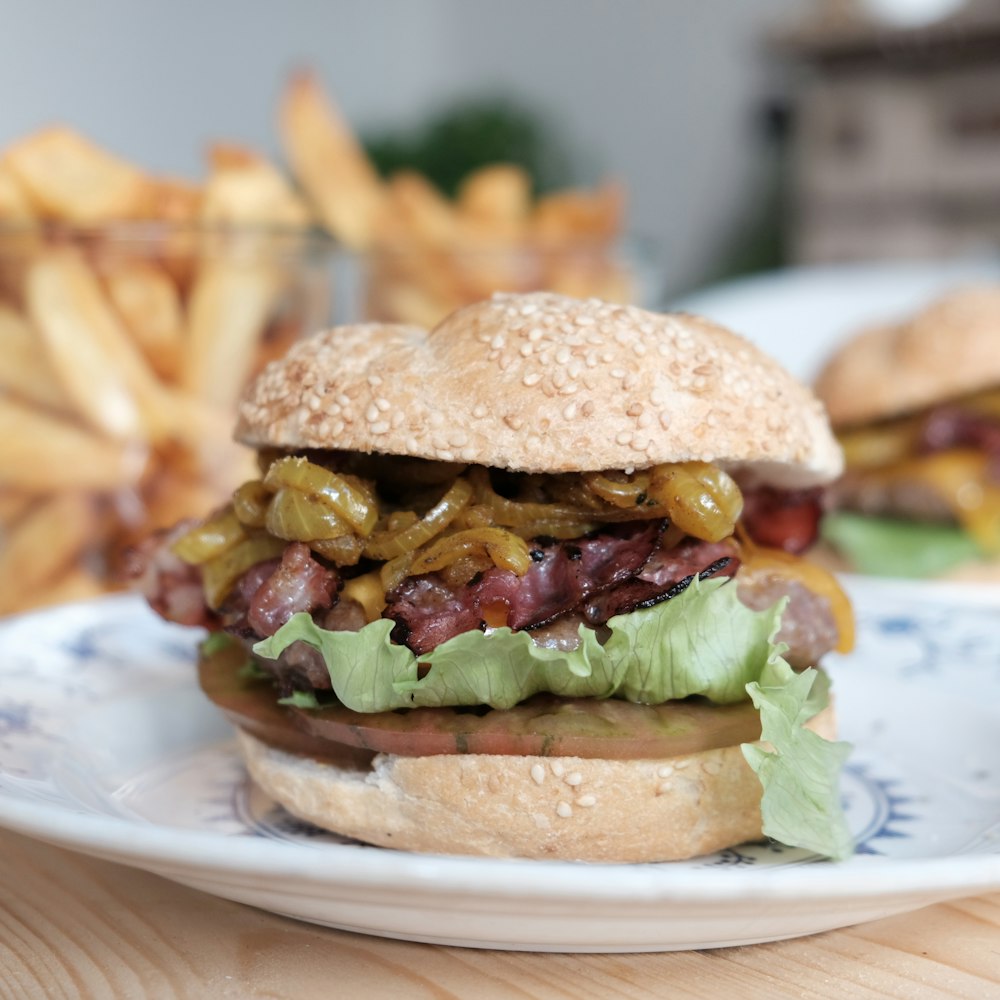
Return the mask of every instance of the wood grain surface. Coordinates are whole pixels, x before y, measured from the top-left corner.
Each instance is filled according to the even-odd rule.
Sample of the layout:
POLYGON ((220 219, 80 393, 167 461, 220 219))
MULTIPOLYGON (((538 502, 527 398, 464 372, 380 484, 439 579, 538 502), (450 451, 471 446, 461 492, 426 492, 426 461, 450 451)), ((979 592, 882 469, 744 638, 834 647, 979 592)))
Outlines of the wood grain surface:
POLYGON ((304 924, 203 894, 146 873, 81 856, 2 831, 0 835, 0 1000, 234 998, 392 1000, 450 1000, 454 998, 544 1000, 637 1000, 641 998, 851 998, 1000 998, 1000 894, 957 901, 841 931, 765 945, 699 952, 626 955, 569 955, 482 951, 377 939, 304 924))

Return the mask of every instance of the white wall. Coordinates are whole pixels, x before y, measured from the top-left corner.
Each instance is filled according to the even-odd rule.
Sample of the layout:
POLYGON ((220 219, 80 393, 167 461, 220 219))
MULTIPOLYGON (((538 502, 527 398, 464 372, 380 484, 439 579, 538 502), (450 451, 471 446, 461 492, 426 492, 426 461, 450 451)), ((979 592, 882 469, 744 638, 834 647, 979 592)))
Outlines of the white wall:
POLYGON ((667 265, 666 284, 677 290, 696 282, 748 206, 760 160, 749 122, 769 81, 758 45, 764 29, 805 9, 812 0, 325 0, 287 0, 283 4, 232 0, 180 0, 158 4, 121 0, 0 0, 0 96, 0 144, 52 119, 71 122, 125 155, 159 170, 195 174, 204 143, 224 136, 275 150, 274 106, 286 72, 299 62, 316 66, 352 120, 362 127, 406 122, 459 91, 484 91, 495 83, 535 102, 559 124, 594 174, 602 169, 623 177, 630 187, 632 224, 659 240, 667 265))

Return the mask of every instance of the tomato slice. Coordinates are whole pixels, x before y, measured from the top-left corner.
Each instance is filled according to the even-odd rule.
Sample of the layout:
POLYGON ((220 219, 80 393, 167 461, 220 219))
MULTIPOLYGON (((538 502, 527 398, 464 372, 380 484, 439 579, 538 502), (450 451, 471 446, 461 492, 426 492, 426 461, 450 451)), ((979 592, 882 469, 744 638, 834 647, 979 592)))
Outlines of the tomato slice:
POLYGON ((244 681, 236 674, 246 655, 236 642, 201 659, 200 678, 203 689, 231 721, 269 743, 294 752, 326 757, 342 754, 342 748, 353 748, 361 754, 379 752, 410 756, 468 753, 619 759, 663 759, 760 739, 760 718, 749 701, 720 707, 697 697, 655 706, 639 705, 613 699, 566 699, 551 695, 536 696, 510 710, 422 708, 367 714, 336 706, 313 710, 278 705, 271 685, 266 681, 244 681))

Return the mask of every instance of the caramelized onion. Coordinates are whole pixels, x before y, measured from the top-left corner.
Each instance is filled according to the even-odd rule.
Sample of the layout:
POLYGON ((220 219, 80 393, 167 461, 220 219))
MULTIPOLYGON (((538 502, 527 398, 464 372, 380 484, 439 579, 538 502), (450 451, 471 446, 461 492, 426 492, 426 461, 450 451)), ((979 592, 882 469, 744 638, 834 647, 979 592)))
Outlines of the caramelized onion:
POLYGON ((266 488, 275 492, 285 487, 295 488, 310 499, 328 506, 355 531, 365 537, 370 535, 375 526, 378 516, 377 502, 373 490, 369 484, 355 476, 338 474, 300 457, 286 457, 273 462, 268 469, 263 481, 266 488))
POLYGON ((315 539, 308 542, 310 549, 339 566, 357 565, 363 552, 364 540, 353 534, 346 534, 334 539, 315 539))
POLYGON ((246 537, 225 551, 205 563, 202 567, 202 578, 207 605, 215 611, 219 608, 237 580, 250 568, 260 562, 280 556, 286 545, 284 541, 264 533, 257 533, 252 536, 246 537))
POLYGON ((197 565, 205 563, 221 555, 246 538, 246 531, 234 512, 232 506, 227 506, 196 526, 172 544, 171 549, 179 558, 188 563, 197 565))
POLYGON ((387 560, 410 552, 429 541, 446 528, 471 501, 473 493, 472 485, 464 478, 458 478, 452 485, 437 504, 420 520, 399 530, 377 531, 370 536, 364 549, 364 555, 371 559, 387 560))
POLYGON ((287 540, 308 542, 324 539, 336 539, 351 533, 351 526, 333 510, 297 489, 287 486, 278 489, 272 498, 267 510, 265 525, 270 534, 287 540))
POLYGON ((689 535, 707 541, 719 541, 731 535, 743 505, 742 495, 736 483, 725 471, 710 463, 693 461, 655 466, 651 471, 649 495, 676 526, 689 535))
POLYGON ((620 479, 614 473, 604 472, 583 473, 581 477, 587 488, 599 498, 617 507, 634 509, 641 506, 649 495, 650 474, 648 469, 620 479))
POLYGON ((232 503, 236 516, 241 523, 248 526, 258 528, 265 527, 267 511, 271 498, 271 494, 260 480, 254 480, 243 483, 234 493, 232 503))
POLYGON ((432 572, 443 568, 466 556, 483 553, 498 567, 509 570, 520 576, 524 575, 532 564, 527 543, 517 535, 499 528, 478 528, 460 531, 440 539, 417 557, 412 566, 412 576, 432 572))

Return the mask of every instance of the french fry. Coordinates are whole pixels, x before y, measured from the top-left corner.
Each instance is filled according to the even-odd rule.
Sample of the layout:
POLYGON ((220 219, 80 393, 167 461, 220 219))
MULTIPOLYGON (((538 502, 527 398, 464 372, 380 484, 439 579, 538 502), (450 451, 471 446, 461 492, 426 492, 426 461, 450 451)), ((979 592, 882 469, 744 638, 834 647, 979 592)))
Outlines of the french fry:
MULTIPOLYGON (((196 398, 231 412, 255 364, 255 346, 260 340, 281 289, 284 276, 272 260, 274 235, 266 231, 241 233, 237 242, 232 234, 220 234, 221 244, 209 245, 191 293, 188 315, 188 338, 181 383, 196 398)), ((303 227, 308 217, 307 210, 275 167, 252 151, 238 146, 216 146, 209 152, 212 171, 205 188, 202 210, 204 222, 226 226, 273 224, 303 227)))
MULTIPOLYGON (((97 597, 107 591, 107 584, 91 570, 78 566, 64 571, 37 589, 20 595, 12 611, 17 611, 87 600, 97 597)), ((0 603, 4 600, 0 594, 0 603)))
POLYGON ((174 223, 194 223, 200 215, 202 199, 202 192, 199 186, 182 179, 171 177, 159 177, 149 179, 147 192, 150 216, 152 219, 174 223))
POLYGON ((594 191, 576 189, 556 192, 538 199, 533 218, 533 230, 537 239, 548 244, 567 243, 582 239, 597 243, 613 241, 622 231, 624 207, 624 191, 618 183, 607 182, 594 191))
POLYGON ((212 169, 203 193, 200 210, 200 221, 210 224, 280 226, 306 228, 311 217, 305 204, 293 191, 283 176, 271 163, 245 147, 229 145, 217 145, 210 148, 209 159, 212 169))
POLYGON ((14 173, 4 160, 0 159, 0 220, 7 222, 32 222, 36 216, 29 198, 14 173))
POLYGON ((523 239, 532 207, 531 194, 532 182, 526 171, 513 164, 498 164, 482 168, 469 175, 461 185, 458 196, 458 206, 462 215, 482 228, 487 227, 495 242, 514 242, 523 239))
POLYGON ((139 480, 146 462, 147 452, 142 446, 111 441, 28 405, 0 395, 0 486, 35 493, 77 489, 110 492, 131 486, 139 480))
POLYGON ((116 220, 147 217, 150 212, 151 189, 147 176, 135 167, 98 146, 72 129, 56 126, 34 133, 8 147, 5 160, 39 215, 84 225, 90 225, 116 220))
POLYGON ((66 397, 50 366, 37 332, 19 312, 0 303, 0 390, 56 411, 66 411, 66 397))
POLYGON ((172 431, 172 401, 110 305, 98 281, 78 251, 72 247, 51 247, 36 259, 28 270, 26 295, 30 317, 42 335, 53 370, 77 411, 94 427, 114 437, 158 440, 172 431))
POLYGON ((30 508, 35 502, 35 498, 29 494, 9 488, 0 487, 0 544, 2 542, 5 526, 8 527, 30 508))
POLYGON ((0 615, 19 609, 22 596, 36 592, 74 564, 86 546, 92 541, 98 522, 94 501, 83 493, 64 493, 37 504, 11 528, 0 551, 0 580, 5 581, 5 588, 0 594, 0 615))
POLYGON ((391 246, 398 243, 407 248, 415 245, 422 249, 427 246, 447 248, 453 246, 458 236, 459 220, 455 208, 434 185, 422 175, 413 171, 399 171, 388 181, 384 211, 378 222, 379 244, 391 246))
POLYGON ((308 72, 300 72, 293 76, 284 95, 279 114, 279 126, 286 155, 296 175, 327 228, 346 245, 354 249, 365 249, 371 245, 384 198, 383 186, 373 165, 339 111, 323 92, 316 78, 308 72))
POLYGON ((182 375, 183 386, 198 399, 219 406, 223 413, 231 413, 255 362, 254 346, 259 339, 273 307, 279 287, 275 272, 269 263, 251 260, 244 262, 219 259, 206 261, 199 273, 190 298, 188 317, 189 334, 182 375))
POLYGON ((109 299, 151 366, 162 379, 175 380, 179 373, 184 345, 184 319, 182 305, 176 284, 161 267, 150 261, 132 258, 116 261, 105 270, 104 280, 109 299))

